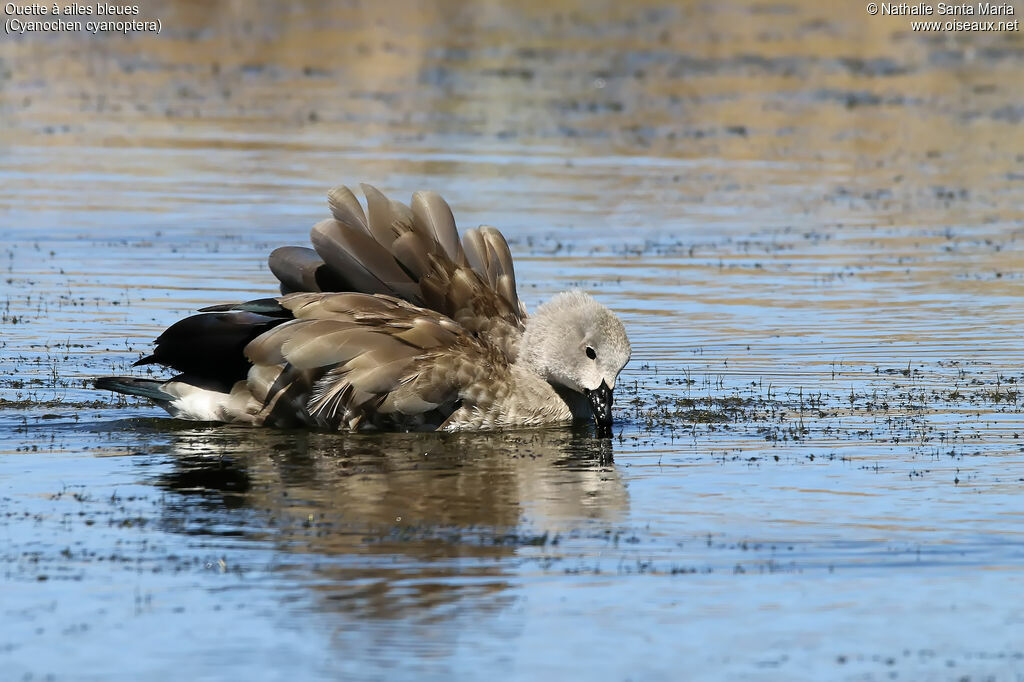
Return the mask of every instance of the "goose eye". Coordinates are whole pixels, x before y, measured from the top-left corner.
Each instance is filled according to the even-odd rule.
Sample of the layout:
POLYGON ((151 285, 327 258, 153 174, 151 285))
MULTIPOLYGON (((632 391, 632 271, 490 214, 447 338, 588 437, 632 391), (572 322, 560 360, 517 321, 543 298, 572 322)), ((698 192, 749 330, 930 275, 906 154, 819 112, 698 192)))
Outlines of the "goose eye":
POLYGON ((596 359, 596 354, 595 350, 591 347, 587 347, 585 352, 586 352, 587 357, 591 359, 596 359))

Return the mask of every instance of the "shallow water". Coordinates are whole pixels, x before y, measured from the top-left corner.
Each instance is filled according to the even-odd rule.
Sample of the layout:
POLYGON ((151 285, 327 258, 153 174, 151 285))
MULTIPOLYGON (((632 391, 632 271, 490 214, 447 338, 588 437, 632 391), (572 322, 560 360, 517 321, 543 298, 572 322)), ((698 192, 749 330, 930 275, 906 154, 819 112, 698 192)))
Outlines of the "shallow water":
POLYGON ((163 20, 162 35, 125 39, 38 35, 0 41, 0 557, 0 666, 11 679, 84 677, 445 679, 459 677, 646 679, 1016 679, 1024 670, 1022 586, 1024 468, 1022 254, 1024 247, 1024 44, 1019 33, 914 34, 905 17, 868 17, 862 9, 805 3, 715 5, 540 3, 468 6, 443 1, 415 11, 354 2, 267 6, 146 3, 142 14, 163 20), (92 391, 89 377, 126 371, 165 326, 198 307, 273 293, 264 258, 274 245, 305 242, 331 184, 362 180, 400 196, 425 187, 444 192, 461 226, 494 223, 512 242, 521 294, 530 307, 571 285, 586 288, 623 316, 635 348, 617 395, 615 438, 597 441, 589 428, 479 435, 337 435, 196 425, 170 420, 155 408, 92 391))

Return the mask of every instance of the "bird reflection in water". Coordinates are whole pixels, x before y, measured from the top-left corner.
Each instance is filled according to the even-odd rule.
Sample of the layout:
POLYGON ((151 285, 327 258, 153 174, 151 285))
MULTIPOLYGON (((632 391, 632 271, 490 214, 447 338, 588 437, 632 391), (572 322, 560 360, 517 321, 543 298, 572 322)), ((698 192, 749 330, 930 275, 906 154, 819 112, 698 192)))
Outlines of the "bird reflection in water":
POLYGON ((420 433, 346 434, 216 427, 172 432, 167 448, 173 469, 158 476, 155 484, 168 492, 163 520, 167 528, 198 535, 243 537, 275 550, 273 571, 314 587, 319 610, 357 610, 362 617, 397 618, 414 611, 450 608, 466 599, 484 599, 494 607, 502 602, 512 574, 525 562, 558 560, 558 537, 575 532, 594 532, 626 517, 629 496, 612 459, 612 440, 592 438, 589 428, 473 434, 420 433))

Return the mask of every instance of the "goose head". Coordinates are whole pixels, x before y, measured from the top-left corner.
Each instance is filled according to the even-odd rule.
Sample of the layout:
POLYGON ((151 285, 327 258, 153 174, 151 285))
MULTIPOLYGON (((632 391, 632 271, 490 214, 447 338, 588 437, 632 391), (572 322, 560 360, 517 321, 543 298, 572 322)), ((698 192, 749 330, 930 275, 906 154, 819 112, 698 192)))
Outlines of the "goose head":
POLYGON ((584 396, 594 417, 600 435, 611 435, 613 393, 618 375, 630 359, 631 349, 623 324, 613 312, 582 291, 574 290, 558 294, 541 306, 528 318, 520 345, 519 360, 524 366, 542 377, 557 389, 567 390, 584 396))

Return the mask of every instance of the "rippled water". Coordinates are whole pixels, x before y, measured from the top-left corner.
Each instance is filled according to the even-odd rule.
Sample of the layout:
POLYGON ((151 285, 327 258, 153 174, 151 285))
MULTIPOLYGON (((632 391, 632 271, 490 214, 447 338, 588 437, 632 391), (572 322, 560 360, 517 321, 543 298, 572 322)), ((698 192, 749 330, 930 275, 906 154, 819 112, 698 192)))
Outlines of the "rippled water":
POLYGON ((0 595, 0 664, 10 679, 143 677, 443 679, 458 677, 646 679, 1016 679, 1024 670, 1019 592, 1024 581, 1024 428, 1019 391, 1024 377, 1024 110, 1020 98, 1024 45, 1019 33, 916 34, 905 17, 868 17, 861 7, 824 4, 522 3, 471 5, 444 1, 415 10, 371 3, 264 5, 147 2, 142 14, 163 20, 163 34, 120 39, 38 35, 0 41, 0 595), (325 214, 326 187, 363 180, 401 196, 428 187, 446 195, 461 226, 494 223, 513 243, 521 295, 531 307, 570 285, 584 287, 622 314, 635 347, 616 404, 616 438, 596 441, 589 429, 476 435, 339 435, 198 425, 168 420, 158 409, 92 391, 89 377, 126 370, 165 326, 198 307, 273 293, 265 256, 275 245, 306 242, 308 228, 325 214))

